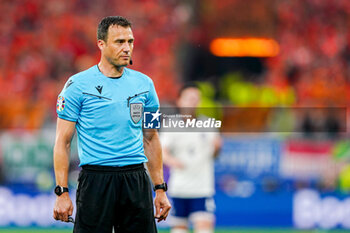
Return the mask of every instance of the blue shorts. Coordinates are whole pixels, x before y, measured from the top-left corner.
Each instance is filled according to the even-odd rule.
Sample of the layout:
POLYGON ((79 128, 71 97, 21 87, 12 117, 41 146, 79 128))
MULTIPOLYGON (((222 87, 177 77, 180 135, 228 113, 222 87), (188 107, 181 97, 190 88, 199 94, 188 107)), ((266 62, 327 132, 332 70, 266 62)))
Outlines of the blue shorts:
POLYGON ((172 214, 174 217, 187 218, 193 213, 198 212, 204 212, 213 213, 215 209, 215 206, 213 198, 172 198, 172 214))

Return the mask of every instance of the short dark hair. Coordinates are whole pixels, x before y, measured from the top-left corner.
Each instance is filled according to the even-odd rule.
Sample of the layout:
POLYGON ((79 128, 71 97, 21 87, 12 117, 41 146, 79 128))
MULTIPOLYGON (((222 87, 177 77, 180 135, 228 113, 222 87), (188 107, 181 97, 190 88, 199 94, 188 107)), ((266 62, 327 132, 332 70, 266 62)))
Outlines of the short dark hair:
POLYGON ((131 22, 125 18, 121 16, 107 16, 101 20, 98 26, 97 33, 97 39, 106 41, 108 37, 108 30, 111 25, 116 25, 124 27, 131 27, 131 22))

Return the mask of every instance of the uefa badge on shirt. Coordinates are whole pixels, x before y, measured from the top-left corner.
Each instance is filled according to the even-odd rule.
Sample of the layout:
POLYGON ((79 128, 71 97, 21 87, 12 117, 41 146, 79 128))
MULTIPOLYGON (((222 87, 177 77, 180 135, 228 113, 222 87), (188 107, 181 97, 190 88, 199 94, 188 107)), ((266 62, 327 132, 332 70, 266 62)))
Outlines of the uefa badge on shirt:
POLYGON ((65 100, 63 96, 58 96, 56 108, 57 108, 57 111, 63 111, 65 107, 65 100))
POLYGON ((142 103, 131 103, 130 106, 130 115, 132 120, 136 125, 139 122, 142 117, 143 107, 142 103))
POLYGON ((144 119, 143 128, 148 129, 157 129, 161 128, 161 114, 159 111, 159 109, 155 110, 157 111, 150 111, 152 110, 146 111, 144 113, 144 119))

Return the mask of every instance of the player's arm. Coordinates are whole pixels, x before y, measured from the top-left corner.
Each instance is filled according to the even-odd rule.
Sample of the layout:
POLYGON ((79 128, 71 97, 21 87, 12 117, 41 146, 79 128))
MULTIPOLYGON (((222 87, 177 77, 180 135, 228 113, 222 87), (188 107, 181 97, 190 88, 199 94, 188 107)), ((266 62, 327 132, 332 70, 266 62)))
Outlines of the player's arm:
MULTIPOLYGON (((144 136, 143 138, 145 154, 149 160, 147 164, 148 170, 154 185, 162 184, 164 182, 163 173, 162 151, 158 133, 156 129, 144 129, 143 132, 144 136)), ((158 222, 167 218, 171 206, 167 198, 165 191, 161 189, 156 190, 156 196, 154 200, 155 205, 156 209, 156 218, 158 218, 158 222)))
POLYGON ((222 146, 222 140, 220 136, 219 136, 215 138, 214 141, 214 155, 213 155, 215 159, 218 156, 221 150, 222 146))
MULTIPOLYGON (((77 123, 58 118, 57 120, 56 137, 54 149, 54 169, 56 181, 56 185, 59 185, 63 187, 68 187, 68 177, 69 161, 69 157, 71 145, 71 141, 75 131, 75 124, 77 123)), ((61 196, 57 196, 55 204, 54 209, 53 217, 57 220, 68 221, 68 216, 71 216, 73 211, 73 205, 68 193, 69 192, 64 192, 61 196)))
POLYGON ((171 168, 177 168, 179 169, 184 168, 184 164, 177 158, 172 155, 167 147, 163 147, 163 160, 164 164, 170 167, 171 168))

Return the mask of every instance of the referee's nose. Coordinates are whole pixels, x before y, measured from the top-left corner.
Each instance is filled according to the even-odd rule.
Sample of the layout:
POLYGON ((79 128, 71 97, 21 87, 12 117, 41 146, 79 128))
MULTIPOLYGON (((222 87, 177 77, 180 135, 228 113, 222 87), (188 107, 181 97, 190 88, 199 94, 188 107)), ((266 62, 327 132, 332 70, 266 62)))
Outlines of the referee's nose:
POLYGON ((128 44, 127 42, 123 44, 123 49, 122 47, 123 50, 122 51, 126 54, 130 54, 131 49, 131 45, 130 47, 129 42, 128 44))

